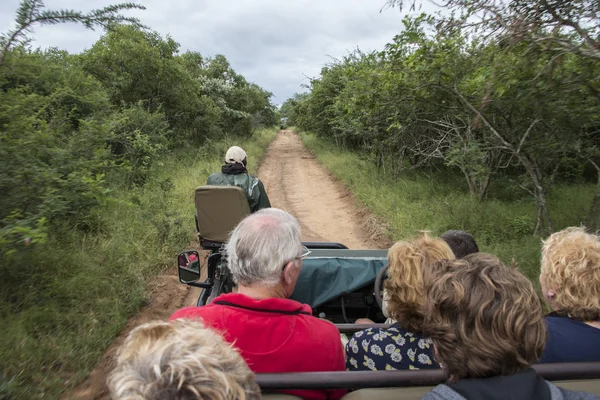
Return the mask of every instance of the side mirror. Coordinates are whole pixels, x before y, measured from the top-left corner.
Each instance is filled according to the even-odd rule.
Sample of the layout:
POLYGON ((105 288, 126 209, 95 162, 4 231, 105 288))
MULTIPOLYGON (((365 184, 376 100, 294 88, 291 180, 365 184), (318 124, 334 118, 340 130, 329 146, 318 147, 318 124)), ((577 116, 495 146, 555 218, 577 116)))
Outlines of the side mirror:
POLYGON ((178 265, 179 279, 181 283, 188 283, 197 282, 200 278, 200 264, 199 253, 194 250, 188 250, 181 252, 178 256, 178 265))

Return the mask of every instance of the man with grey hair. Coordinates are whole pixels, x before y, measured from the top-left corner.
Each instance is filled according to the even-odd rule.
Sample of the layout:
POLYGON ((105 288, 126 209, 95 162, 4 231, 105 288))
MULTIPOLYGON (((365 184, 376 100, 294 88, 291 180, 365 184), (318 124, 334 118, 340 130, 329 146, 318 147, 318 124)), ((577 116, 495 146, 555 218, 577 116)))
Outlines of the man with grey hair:
MULTIPOLYGON (((210 305, 198 307, 187 307, 176 312, 170 319, 195 318, 203 320, 205 324, 222 333, 225 339, 236 346, 252 370, 257 373, 265 372, 296 372, 345 371, 345 358, 338 329, 331 323, 313 316, 310 306, 289 299, 293 292, 302 267, 302 261, 310 252, 302 245, 300 225, 294 217, 285 211, 273 208, 267 208, 248 216, 234 229, 226 246, 229 268, 238 287, 238 292, 219 295, 210 305)), ((306 399, 340 399, 345 391, 335 390, 313 390, 309 391, 285 391, 306 399)))

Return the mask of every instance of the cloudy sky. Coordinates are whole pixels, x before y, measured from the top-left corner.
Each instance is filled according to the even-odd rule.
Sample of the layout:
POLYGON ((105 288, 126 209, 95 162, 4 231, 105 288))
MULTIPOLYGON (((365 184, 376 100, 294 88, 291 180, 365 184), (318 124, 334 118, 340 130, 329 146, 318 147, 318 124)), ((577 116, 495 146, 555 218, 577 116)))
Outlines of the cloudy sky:
MULTIPOLYGON (((385 5, 385 0, 146 0, 137 0, 148 9, 133 13, 146 25, 164 35, 169 34, 181 45, 181 51, 190 50, 198 51, 204 56, 224 54, 237 72, 275 94, 274 103, 279 104, 296 92, 303 91, 301 84, 308 82, 306 76, 317 77, 321 67, 333 58, 341 57, 358 46, 362 50, 382 49, 402 27, 401 21, 402 17, 398 9, 381 10, 385 5)), ((90 31, 73 24, 36 27, 32 35, 35 47, 56 47, 73 52, 79 52, 90 47, 101 35, 103 31, 90 31)), ((72 9, 84 11, 120 2, 108 0, 45 0, 46 9, 72 9)), ((12 27, 14 15, 20 0, 0 0, 0 32, 5 32, 12 27)))

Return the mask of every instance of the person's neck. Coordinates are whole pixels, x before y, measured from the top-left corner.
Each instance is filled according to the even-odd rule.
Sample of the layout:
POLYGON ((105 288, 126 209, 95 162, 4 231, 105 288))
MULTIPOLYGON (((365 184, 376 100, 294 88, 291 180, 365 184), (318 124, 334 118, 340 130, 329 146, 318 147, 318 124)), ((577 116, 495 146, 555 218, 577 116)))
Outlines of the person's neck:
POLYGON ((584 323, 595 328, 600 329, 600 321, 585 321, 584 323))
POLYGON ((285 292, 285 290, 281 285, 269 286, 247 286, 239 285, 238 289, 238 293, 242 294, 256 300, 262 300, 270 298, 286 298, 288 297, 285 292))

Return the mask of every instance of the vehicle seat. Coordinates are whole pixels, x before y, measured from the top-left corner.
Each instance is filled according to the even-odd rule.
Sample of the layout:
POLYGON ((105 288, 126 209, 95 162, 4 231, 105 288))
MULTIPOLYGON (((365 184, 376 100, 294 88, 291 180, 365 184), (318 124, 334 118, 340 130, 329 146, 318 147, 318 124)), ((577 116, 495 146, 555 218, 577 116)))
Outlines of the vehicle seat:
POLYGON ((243 218, 250 214, 249 204, 247 198, 243 189, 235 186, 220 186, 206 185, 196 188, 195 193, 195 201, 198 235, 201 247, 207 250, 218 250, 224 242, 226 242, 230 233, 243 218))
POLYGON ((562 388, 574 391, 581 391, 591 393, 595 395, 600 397, 600 379, 582 379, 580 380, 558 381, 553 381, 552 383, 562 388))
POLYGON ((420 387, 409 387, 387 388, 374 388, 360 389, 349 393, 343 396, 342 400, 371 400, 375 399, 380 400, 396 400, 400 399, 405 400, 420 400, 423 396, 434 388, 434 386, 424 386, 420 387))
MULTIPOLYGON (((420 387, 408 387, 386 388, 374 388, 360 389, 349 393, 342 398, 342 400, 370 400, 374 399, 383 400, 395 400, 399 399, 408 400, 419 400, 428 392, 432 390, 435 386, 424 386, 420 387)), ((555 385, 568 390, 585 392, 600 396, 600 379, 584 379, 580 380, 560 381, 552 381, 555 385)))

